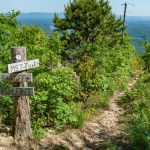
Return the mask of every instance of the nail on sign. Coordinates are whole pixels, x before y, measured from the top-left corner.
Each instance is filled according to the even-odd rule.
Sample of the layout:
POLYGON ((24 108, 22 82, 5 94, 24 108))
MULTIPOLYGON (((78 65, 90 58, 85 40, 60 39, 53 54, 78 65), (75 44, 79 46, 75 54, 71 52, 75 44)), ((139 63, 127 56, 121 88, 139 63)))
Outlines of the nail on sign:
POLYGON ((16 96, 34 96, 34 88, 32 87, 23 88, 17 87, 13 87, 11 88, 0 88, 0 95, 16 96))
POLYGON ((20 72, 21 71, 27 70, 33 68, 39 67, 39 59, 34 59, 36 60, 33 60, 21 62, 16 63, 8 64, 8 73, 20 72))
POLYGON ((14 74, 16 73, 11 74, 5 73, 1 73, 0 76, 0 81, 4 81, 15 82, 32 82, 33 78, 32 80, 32 73, 24 73, 14 74))

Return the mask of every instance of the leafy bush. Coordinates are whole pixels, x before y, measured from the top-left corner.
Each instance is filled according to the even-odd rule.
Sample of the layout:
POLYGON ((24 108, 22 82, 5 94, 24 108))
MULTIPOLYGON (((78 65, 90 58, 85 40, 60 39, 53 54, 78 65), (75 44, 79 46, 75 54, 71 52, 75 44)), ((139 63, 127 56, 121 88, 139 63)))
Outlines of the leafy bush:
POLYGON ((43 73, 38 74, 35 78, 36 95, 36 96, 31 98, 32 111, 33 119, 41 118, 42 117, 46 117, 46 124, 55 124, 59 122, 60 124, 62 123, 64 124, 73 123, 75 119, 71 109, 67 103, 70 101, 77 99, 79 96, 79 86, 73 78, 72 76, 73 74, 72 70, 68 68, 59 68, 61 69, 56 69, 52 72, 48 71, 43 73))

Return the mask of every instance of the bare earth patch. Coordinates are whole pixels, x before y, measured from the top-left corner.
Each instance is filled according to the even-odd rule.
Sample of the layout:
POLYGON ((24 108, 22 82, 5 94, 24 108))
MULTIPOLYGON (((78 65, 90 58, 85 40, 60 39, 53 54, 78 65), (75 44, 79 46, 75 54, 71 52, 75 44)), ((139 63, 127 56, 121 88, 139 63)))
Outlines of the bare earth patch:
MULTIPOLYGON (((40 145, 36 146, 34 144, 30 144, 28 148, 25 146, 21 148, 21 146, 19 147, 14 146, 16 145, 12 137, 4 137, 0 136, 0 150, 17 150, 22 149, 29 150, 27 149, 34 150, 108 150, 113 147, 114 148, 116 148, 120 150, 128 150, 130 149, 129 140, 125 138, 127 133, 124 129, 124 126, 123 115, 125 111, 124 109, 120 107, 117 103, 120 98, 124 95, 124 92, 115 91, 110 101, 109 106, 107 110, 103 110, 100 114, 100 115, 95 117, 84 125, 81 130, 77 129, 68 129, 67 131, 57 134, 54 130, 48 129, 47 132, 44 137, 40 142, 40 145)), ((127 89, 131 90, 136 82, 136 79, 135 79, 129 83, 127 89)))

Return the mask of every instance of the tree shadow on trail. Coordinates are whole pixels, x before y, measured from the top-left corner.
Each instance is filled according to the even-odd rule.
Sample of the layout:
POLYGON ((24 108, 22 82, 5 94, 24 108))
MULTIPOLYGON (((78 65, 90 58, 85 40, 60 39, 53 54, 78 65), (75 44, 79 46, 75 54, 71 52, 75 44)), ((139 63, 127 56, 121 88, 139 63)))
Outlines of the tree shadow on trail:
POLYGON ((85 146, 87 149, 96 150, 132 150, 131 145, 125 141, 128 141, 126 140, 125 140, 121 137, 123 136, 111 136, 106 132, 103 131, 103 133, 100 133, 96 136, 100 138, 98 139, 101 139, 101 141, 92 142, 85 138, 83 138, 85 145, 85 146))
POLYGON ((41 145, 39 149, 42 150, 69 150, 69 148, 61 144, 58 144, 54 145, 50 146, 52 145, 45 145, 47 146, 41 145))

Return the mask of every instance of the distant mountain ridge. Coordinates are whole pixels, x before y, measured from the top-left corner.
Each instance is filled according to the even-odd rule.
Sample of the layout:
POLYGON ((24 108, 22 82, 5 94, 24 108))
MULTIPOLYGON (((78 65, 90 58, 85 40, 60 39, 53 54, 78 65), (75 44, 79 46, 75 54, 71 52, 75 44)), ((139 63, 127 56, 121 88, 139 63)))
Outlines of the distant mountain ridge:
MULTIPOLYGON (((41 18, 39 17, 46 18, 51 18, 52 19, 54 17, 55 13, 49 13, 41 12, 43 13, 39 12, 31 12, 29 13, 22 13, 17 17, 18 19, 23 18, 29 18, 27 17, 32 18, 41 18)), ((64 13, 56 13, 60 16, 58 17, 64 17, 64 13)))
MULTIPOLYGON (((150 41, 150 16, 127 16, 126 22, 127 28, 127 32, 133 39, 133 43, 136 48, 138 51, 138 53, 143 53, 144 49, 143 45, 144 41, 150 41)), ((32 25, 36 25, 40 27, 48 34, 49 34, 55 29, 53 24, 53 20, 54 16, 55 13, 46 13, 36 12, 32 12, 30 13, 21 13, 17 18, 17 20, 23 25, 27 25, 25 24, 32 25)), ((56 13, 60 16, 59 17, 63 18, 64 17, 64 13, 63 12, 61 13, 56 13)))

